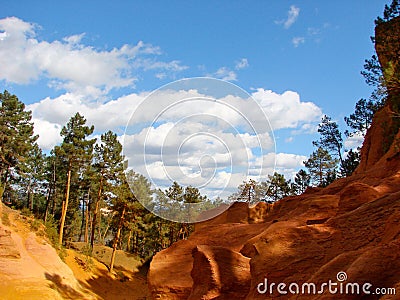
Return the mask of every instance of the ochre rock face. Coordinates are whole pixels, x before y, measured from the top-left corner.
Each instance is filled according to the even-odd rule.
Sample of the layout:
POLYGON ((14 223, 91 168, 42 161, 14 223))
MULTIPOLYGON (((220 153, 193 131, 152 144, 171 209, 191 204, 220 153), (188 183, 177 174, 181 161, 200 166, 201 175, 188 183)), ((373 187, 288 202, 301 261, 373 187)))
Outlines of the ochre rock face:
MULTIPOLYGON (((171 247, 160 252, 153 259, 148 277, 149 286, 155 299, 272 299, 380 299, 376 294, 363 297, 359 295, 333 295, 326 292, 320 295, 280 295, 275 289, 273 294, 261 294, 256 288, 267 279, 269 283, 296 283, 300 285, 306 282, 321 284, 330 280, 337 283, 337 274, 344 271, 347 275, 347 282, 358 283, 371 283, 373 287, 396 288, 397 296, 387 296, 383 299, 399 299, 400 289, 400 132, 392 117, 392 106, 398 95, 389 95, 392 102, 377 113, 363 144, 361 165, 351 177, 338 180, 324 189, 314 188, 299 196, 285 198, 273 204, 261 203, 249 208, 246 203, 235 203, 220 216, 197 225, 194 233, 187 240, 178 242, 171 247), (382 123, 398 130, 385 152, 382 147, 386 137, 382 123)), ((388 32, 384 30, 376 29, 377 41, 388 32)), ((398 18, 391 22, 397 22, 396 28, 400 27, 398 18)), ((377 51, 379 55, 382 51, 377 44, 377 51)), ((383 58, 384 64, 389 58, 383 58)))

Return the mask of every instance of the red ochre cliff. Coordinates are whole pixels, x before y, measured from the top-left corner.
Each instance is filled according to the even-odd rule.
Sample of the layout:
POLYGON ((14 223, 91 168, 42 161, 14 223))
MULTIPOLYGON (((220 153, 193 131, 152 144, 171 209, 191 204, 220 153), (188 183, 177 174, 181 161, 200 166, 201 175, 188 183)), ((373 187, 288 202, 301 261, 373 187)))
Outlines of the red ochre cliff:
MULTIPOLYGON (((221 215, 211 220, 196 225, 196 230, 188 240, 180 241, 153 257, 148 277, 149 287, 154 299, 236 299, 265 299, 278 297, 284 299, 400 299, 400 133, 395 108, 400 106, 398 90, 390 90, 387 103, 376 115, 363 143, 361 164, 351 177, 338 180, 325 188, 311 188, 303 195, 285 198, 273 204, 260 203, 250 208, 246 203, 235 203, 221 215), (396 288, 396 295, 365 295, 360 290, 360 295, 332 294, 325 288, 323 294, 279 294, 275 285, 272 293, 261 294, 266 279, 269 289, 272 283, 287 283, 286 292, 290 283, 297 283, 301 287, 302 283, 315 283, 319 290, 321 283, 340 283, 337 278, 338 272, 346 272, 347 278, 343 283, 372 284, 367 290, 374 294, 376 288, 396 288)), ((376 28, 376 49, 381 64, 384 68, 390 64, 398 71, 400 19, 397 18, 376 28)))

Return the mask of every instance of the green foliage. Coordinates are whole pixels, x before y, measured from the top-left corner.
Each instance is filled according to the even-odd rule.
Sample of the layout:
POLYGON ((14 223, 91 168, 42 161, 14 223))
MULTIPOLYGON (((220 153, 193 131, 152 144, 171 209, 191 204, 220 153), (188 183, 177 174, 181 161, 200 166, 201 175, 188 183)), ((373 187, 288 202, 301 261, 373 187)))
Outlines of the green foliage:
POLYGON ((80 251, 84 256, 85 257, 83 261, 81 260, 76 261, 82 266, 85 271, 91 271, 94 267, 93 255, 92 248, 89 244, 86 244, 86 245, 82 247, 80 251))
POLYGON ((66 233, 71 236, 75 233, 74 229, 77 228, 76 223, 77 211, 79 211, 79 192, 81 180, 89 167, 90 167, 93 153, 93 146, 96 139, 87 139, 94 131, 94 126, 86 126, 86 119, 77 112, 62 129, 61 134, 63 141, 61 145, 55 147, 55 152, 57 159, 60 163, 66 175, 67 173, 65 185, 65 199, 62 206, 60 224, 59 243, 61 244, 63 239, 65 222, 70 225, 66 229, 66 233), (74 196, 70 202, 70 195, 74 196), (72 209, 67 210, 70 205, 72 209))
POLYGON ((241 201, 251 203, 255 203, 259 201, 261 197, 258 192, 259 187, 258 183, 255 180, 251 179, 247 181, 244 181, 238 188, 238 192, 230 197, 231 200, 236 201, 241 201))
POLYGON ((32 230, 36 232, 40 230, 42 228, 43 224, 40 220, 33 218, 30 222, 30 226, 31 230, 32 230))
POLYGON ((364 78, 366 83, 371 86, 377 87, 381 85, 382 84, 383 76, 383 70, 379 62, 377 55, 374 54, 370 59, 366 59, 364 65, 364 70, 360 72, 362 74, 364 78))
POLYGON ((128 189, 123 171, 124 171, 124 158, 122 154, 122 146, 118 140, 116 134, 111 131, 109 131, 101 135, 101 139, 100 144, 95 145, 94 152, 93 170, 87 173, 87 177, 91 181, 96 182, 96 184, 92 184, 92 190, 96 191, 94 205, 92 205, 93 214, 92 229, 90 243, 92 249, 94 245, 95 233, 99 222, 98 221, 101 205, 109 206, 116 197, 121 197, 123 193, 121 191, 121 185, 123 189, 128 189))
POLYGON ((325 186, 331 182, 336 178, 336 173, 335 168, 336 170, 337 161, 331 157, 328 151, 320 147, 312 153, 307 161, 303 161, 305 166, 309 171, 313 184, 319 186, 325 186))
POLYGON ((206 199, 206 197, 201 195, 199 189, 191 186, 187 186, 185 189, 185 191, 183 197, 183 201, 186 203, 191 203, 191 204, 195 203, 199 203, 206 199))
POLYGON ((296 194, 296 190, 295 186, 291 182, 291 180, 287 180, 283 175, 276 172, 272 175, 268 175, 268 179, 266 181, 258 182, 252 179, 245 181, 238 186, 238 191, 230 196, 228 199, 232 202, 233 201, 240 201, 247 202, 252 204, 263 201, 271 203, 279 200, 287 196, 296 194))
POLYGON ((342 156, 343 141, 342 136, 337 123, 333 121, 328 115, 324 115, 318 128, 318 133, 320 133, 320 139, 316 141, 313 141, 313 145, 317 147, 325 150, 333 156, 338 157, 341 165, 343 161, 342 156))
POLYGON ((171 200, 176 202, 180 202, 184 200, 184 189, 175 181, 174 181, 171 187, 167 188, 169 189, 165 191, 166 196, 170 198, 171 200))
POLYGON ((348 151, 347 155, 343 162, 342 167, 341 165, 340 172, 341 176, 346 177, 351 175, 355 170, 359 164, 360 162, 360 155, 359 151, 354 151, 351 149, 352 150, 348 151))
POLYGON ((53 216, 51 215, 49 215, 49 216, 44 224, 45 226, 45 228, 46 234, 52 245, 57 248, 59 247, 58 242, 58 236, 57 223, 53 216))
POLYGON ((21 211, 22 212, 20 212, 22 216, 29 217, 33 216, 32 215, 32 213, 28 208, 24 207, 21 211))
POLYGON ((349 116, 344 118, 346 123, 353 131, 345 131, 346 136, 352 136, 355 134, 360 134, 363 136, 365 135, 367 130, 370 126, 374 115, 377 110, 382 107, 382 103, 375 103, 371 100, 361 99, 356 103, 354 113, 349 116))
POLYGON ((400 14, 400 2, 397 0, 392 0, 392 3, 389 5, 386 4, 384 8, 383 17, 384 18, 378 17, 375 21, 375 25, 379 25, 379 24, 387 22, 399 16, 400 14))
POLYGON ((8 91, 4 91, 4 93, 0 93, 0 169, 0 199, 1 199, 11 180, 13 180, 15 175, 20 173, 20 165, 26 158, 34 143, 38 137, 33 135, 33 124, 31 121, 32 116, 30 111, 25 111, 25 106, 15 95, 11 95, 8 91))
POLYGON ((268 189, 265 196, 270 200, 274 202, 283 198, 290 195, 291 191, 290 186, 290 182, 285 179, 284 175, 283 175, 276 172, 272 175, 268 175, 267 186, 268 184, 268 189))
POLYGON ((309 187, 310 186, 311 176, 305 170, 301 169, 300 169, 295 176, 294 183, 294 190, 296 194, 300 194, 304 193, 308 186, 309 187))

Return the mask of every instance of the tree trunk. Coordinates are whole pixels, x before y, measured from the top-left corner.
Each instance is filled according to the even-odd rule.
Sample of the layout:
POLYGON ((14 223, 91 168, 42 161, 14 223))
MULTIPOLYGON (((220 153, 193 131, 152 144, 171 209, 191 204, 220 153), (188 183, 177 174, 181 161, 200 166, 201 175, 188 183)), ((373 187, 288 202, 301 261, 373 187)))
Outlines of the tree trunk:
POLYGON ((111 273, 113 270, 115 258, 116 250, 119 240, 121 234, 122 224, 123 226, 124 217, 126 209, 126 205, 124 205, 120 220, 118 225, 118 229, 116 235, 113 245, 113 249, 111 259, 109 272, 111 273))
POLYGON ((171 246, 174 242, 175 231, 174 224, 172 223, 170 224, 169 233, 169 246, 171 246))
POLYGON ((7 168, 4 175, 0 179, 0 201, 3 201, 3 196, 7 186, 9 173, 9 167, 7 167, 7 168))
POLYGON ((133 230, 131 228, 129 231, 127 242, 127 252, 130 252, 131 250, 131 242, 133 230))
POLYGON ((31 180, 29 180, 29 183, 27 189, 27 207, 32 213, 33 209, 33 204, 31 194, 31 180))
POLYGON ((5 183, 4 183, 0 181, 0 201, 1 203, 3 199, 3 195, 5 190, 5 183))
POLYGON ((337 145, 338 151, 337 149, 339 157, 340 165, 341 166, 343 167, 343 160, 341 152, 341 148, 340 144, 337 145))
POLYGON ((90 190, 89 188, 88 195, 86 202, 85 220, 85 224, 84 241, 86 243, 88 243, 89 239, 88 229, 89 225, 89 215, 90 209, 89 211, 89 206, 90 198, 89 200, 90 194, 90 190))
POLYGON ((91 242, 90 240, 91 249, 93 249, 94 244, 94 240, 97 222, 97 219, 100 202, 102 194, 103 184, 103 177, 101 177, 99 187, 97 198, 95 205, 95 209, 93 215, 91 233, 91 242))
POLYGON ((79 236, 79 237, 78 241, 81 242, 82 238, 83 233, 84 235, 85 223, 85 215, 86 205, 85 200, 83 195, 82 200, 82 207, 81 205, 82 209, 81 214, 82 214, 81 225, 79 236))
POLYGON ((44 223, 48 222, 47 221, 50 205, 51 196, 52 190, 52 184, 50 184, 48 192, 46 198, 46 202, 44 218, 44 223))
POLYGON ((70 189, 71 175, 71 164, 68 171, 66 190, 66 194, 65 201, 63 201, 62 207, 62 211, 60 223, 59 238, 59 245, 62 246, 63 237, 64 231, 64 227, 68 205, 70 189))
POLYGON ((55 203, 56 199, 55 199, 57 191, 56 178, 56 171, 55 160, 53 163, 53 194, 51 198, 51 213, 54 217, 55 209, 55 203))
POLYGON ((105 237, 106 237, 112 222, 112 216, 110 217, 104 232, 101 236, 101 241, 104 245, 105 237))

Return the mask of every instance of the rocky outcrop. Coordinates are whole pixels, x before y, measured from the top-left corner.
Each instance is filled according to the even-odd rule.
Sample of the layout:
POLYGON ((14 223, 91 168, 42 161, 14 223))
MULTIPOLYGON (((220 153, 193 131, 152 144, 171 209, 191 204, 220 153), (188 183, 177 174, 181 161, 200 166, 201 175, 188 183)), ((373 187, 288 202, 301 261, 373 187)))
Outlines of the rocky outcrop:
MULTIPOLYGON (((279 294, 276 286, 262 294, 265 283, 287 283, 286 292, 290 283, 302 284, 311 282, 319 286, 330 281, 334 283, 370 283, 372 292, 376 288, 395 288, 398 296, 400 292, 400 182, 400 133, 398 125, 393 119, 393 110, 399 95, 389 94, 390 100, 386 106, 377 113, 363 144, 361 164, 353 176, 338 180, 324 189, 310 189, 301 196, 289 197, 270 205, 265 203, 250 207, 243 203, 235 203, 218 217, 196 225, 196 230, 188 240, 178 242, 171 247, 157 254, 152 261, 148 278, 150 288, 155 299, 274 299, 379 299, 378 295, 335 295, 324 290, 322 294, 279 294), (394 133, 388 141, 388 128, 394 133)), ((377 42, 390 26, 384 24, 385 28, 376 30, 377 42)), ((381 59, 383 65, 395 56, 386 53, 387 57, 381 59)), ((400 19, 395 19, 396 25, 392 28, 400 28, 400 19)), ((387 295, 382 299, 399 299, 394 296, 387 295)), ((383 51, 377 43, 377 51, 380 56, 383 51)), ((398 35, 390 42, 399 43, 398 35)))

